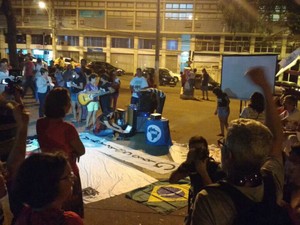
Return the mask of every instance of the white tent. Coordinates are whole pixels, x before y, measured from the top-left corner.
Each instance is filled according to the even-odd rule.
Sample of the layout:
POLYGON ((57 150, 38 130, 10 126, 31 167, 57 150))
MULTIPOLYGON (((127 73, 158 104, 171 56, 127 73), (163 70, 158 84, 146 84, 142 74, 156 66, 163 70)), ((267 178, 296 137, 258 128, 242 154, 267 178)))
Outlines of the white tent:
POLYGON ((291 63, 284 67, 280 69, 276 75, 276 77, 277 77, 284 74, 284 72, 288 71, 289 70, 298 63, 300 59, 300 55, 298 55, 291 63))

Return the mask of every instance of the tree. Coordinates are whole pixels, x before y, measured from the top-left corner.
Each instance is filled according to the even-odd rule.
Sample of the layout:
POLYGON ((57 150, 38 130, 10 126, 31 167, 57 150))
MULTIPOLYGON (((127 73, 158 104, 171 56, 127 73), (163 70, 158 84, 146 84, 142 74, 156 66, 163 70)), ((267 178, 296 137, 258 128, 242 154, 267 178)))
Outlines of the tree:
POLYGON ((6 36, 8 45, 9 53, 9 57, 10 65, 14 68, 18 68, 19 65, 18 60, 16 42, 17 44, 17 39, 16 37, 17 35, 16 18, 12 7, 11 0, 2 0, 1 6, 0 9, 2 11, 6 18, 7 22, 7 32, 6 36))
POLYGON ((224 17, 225 22, 228 27, 230 32, 263 32, 272 33, 273 29, 276 28, 288 27, 292 33, 296 34, 300 34, 300 6, 293 0, 219 0, 219 5, 224 17))

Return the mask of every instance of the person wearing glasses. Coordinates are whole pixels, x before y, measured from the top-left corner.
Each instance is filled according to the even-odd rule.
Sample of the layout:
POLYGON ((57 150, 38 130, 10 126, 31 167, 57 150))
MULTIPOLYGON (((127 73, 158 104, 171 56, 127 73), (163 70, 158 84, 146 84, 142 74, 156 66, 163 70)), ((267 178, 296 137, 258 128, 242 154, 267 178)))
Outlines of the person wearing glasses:
POLYGON ((45 101, 45 113, 46 117, 37 120, 36 127, 38 141, 42 152, 52 153, 60 151, 66 154, 72 170, 78 179, 75 180, 73 188, 72 198, 68 199, 67 203, 64 204, 64 209, 74 211, 83 218, 84 213, 83 204, 82 191, 78 167, 76 163, 81 156, 85 154, 85 148, 79 137, 78 133, 73 124, 64 121, 64 119, 71 106, 71 100, 69 92, 66 88, 58 87, 49 92, 45 101))
POLYGON ((72 169, 68 162, 67 158, 61 153, 57 153, 53 154, 49 153, 35 153, 28 157, 21 165, 15 179, 13 192, 16 198, 17 198, 25 205, 16 219, 16 225, 41 225, 39 224, 48 225, 58 224, 73 225, 83 225, 83 222, 79 215, 71 211, 63 211, 63 205, 66 200, 71 197, 74 183, 76 177, 72 171, 72 169))
POLYGON ((189 191, 188 204, 188 214, 185 219, 185 224, 189 225, 191 221, 192 210, 191 207, 194 202, 196 196, 199 192, 204 186, 220 180, 225 177, 225 175, 221 168, 219 163, 209 156, 208 144, 205 138, 201 136, 194 136, 190 138, 189 143, 187 158, 171 175, 169 179, 169 183, 176 183, 180 180, 185 178, 189 175, 191 186, 189 191))
MULTIPOLYGON (((221 160, 222 168, 226 174, 226 180, 217 184, 216 187, 209 186, 199 192, 193 206, 192 225, 206 225, 210 224, 219 225, 230 225, 235 221, 241 219, 241 209, 234 204, 234 196, 222 188, 222 183, 232 190, 241 194, 253 202, 262 202, 264 193, 271 195, 275 202, 269 207, 276 207, 276 201, 281 202, 283 195, 284 169, 283 164, 282 150, 283 136, 281 124, 272 96, 271 87, 267 81, 265 74, 264 69, 259 67, 249 69, 246 74, 252 81, 255 84, 261 88, 265 97, 266 103, 266 118, 265 125, 257 121, 249 119, 238 119, 231 122, 228 128, 227 136, 220 144, 222 145, 221 152, 221 160), (263 190, 267 185, 273 187, 274 192, 269 189, 263 190), (270 182, 266 182, 266 178, 269 178, 270 182)), ((271 221, 267 224, 278 224, 271 221)), ((256 214, 252 216, 256 219, 256 214)), ((277 215, 273 215, 275 220, 277 215)), ((281 224, 291 224, 287 222, 281 224)), ((268 219, 273 219, 269 216, 268 219)))

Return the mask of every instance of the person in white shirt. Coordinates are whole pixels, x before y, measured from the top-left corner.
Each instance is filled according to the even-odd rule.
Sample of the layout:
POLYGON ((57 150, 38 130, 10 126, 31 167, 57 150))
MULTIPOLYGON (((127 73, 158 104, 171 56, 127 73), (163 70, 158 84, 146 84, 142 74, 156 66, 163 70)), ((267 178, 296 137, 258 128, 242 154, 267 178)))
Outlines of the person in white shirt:
POLYGON ((143 76, 141 68, 137 68, 136 71, 136 75, 130 82, 130 88, 132 92, 131 103, 131 104, 135 104, 135 105, 139 103, 139 94, 138 96, 139 91, 143 89, 148 87, 148 85, 147 81, 143 76))
POLYGON ((8 66, 6 61, 2 60, 0 62, 0 93, 1 93, 5 90, 5 86, 7 85, 3 84, 3 81, 5 81, 5 79, 10 78, 8 74, 8 66))
POLYGON ((54 85, 52 82, 50 77, 48 77, 48 70, 44 68, 41 68, 40 70, 41 76, 37 77, 36 83, 38 96, 39 102, 39 117, 43 117, 44 115, 44 105, 47 93, 49 92, 50 88, 54 86, 54 85))

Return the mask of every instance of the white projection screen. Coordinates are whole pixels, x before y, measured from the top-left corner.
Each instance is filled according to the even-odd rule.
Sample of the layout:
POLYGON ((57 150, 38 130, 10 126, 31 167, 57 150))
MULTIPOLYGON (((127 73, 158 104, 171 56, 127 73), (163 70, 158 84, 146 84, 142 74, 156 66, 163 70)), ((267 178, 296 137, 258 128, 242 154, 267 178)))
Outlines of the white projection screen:
POLYGON ((275 75, 276 73, 277 55, 230 55, 226 56, 224 55, 222 59, 221 85, 221 89, 228 94, 229 97, 232 98, 244 100, 248 100, 252 94, 252 93, 257 91, 262 93, 261 89, 252 83, 252 81, 244 74, 250 67, 263 66, 269 83, 274 90, 275 75))

